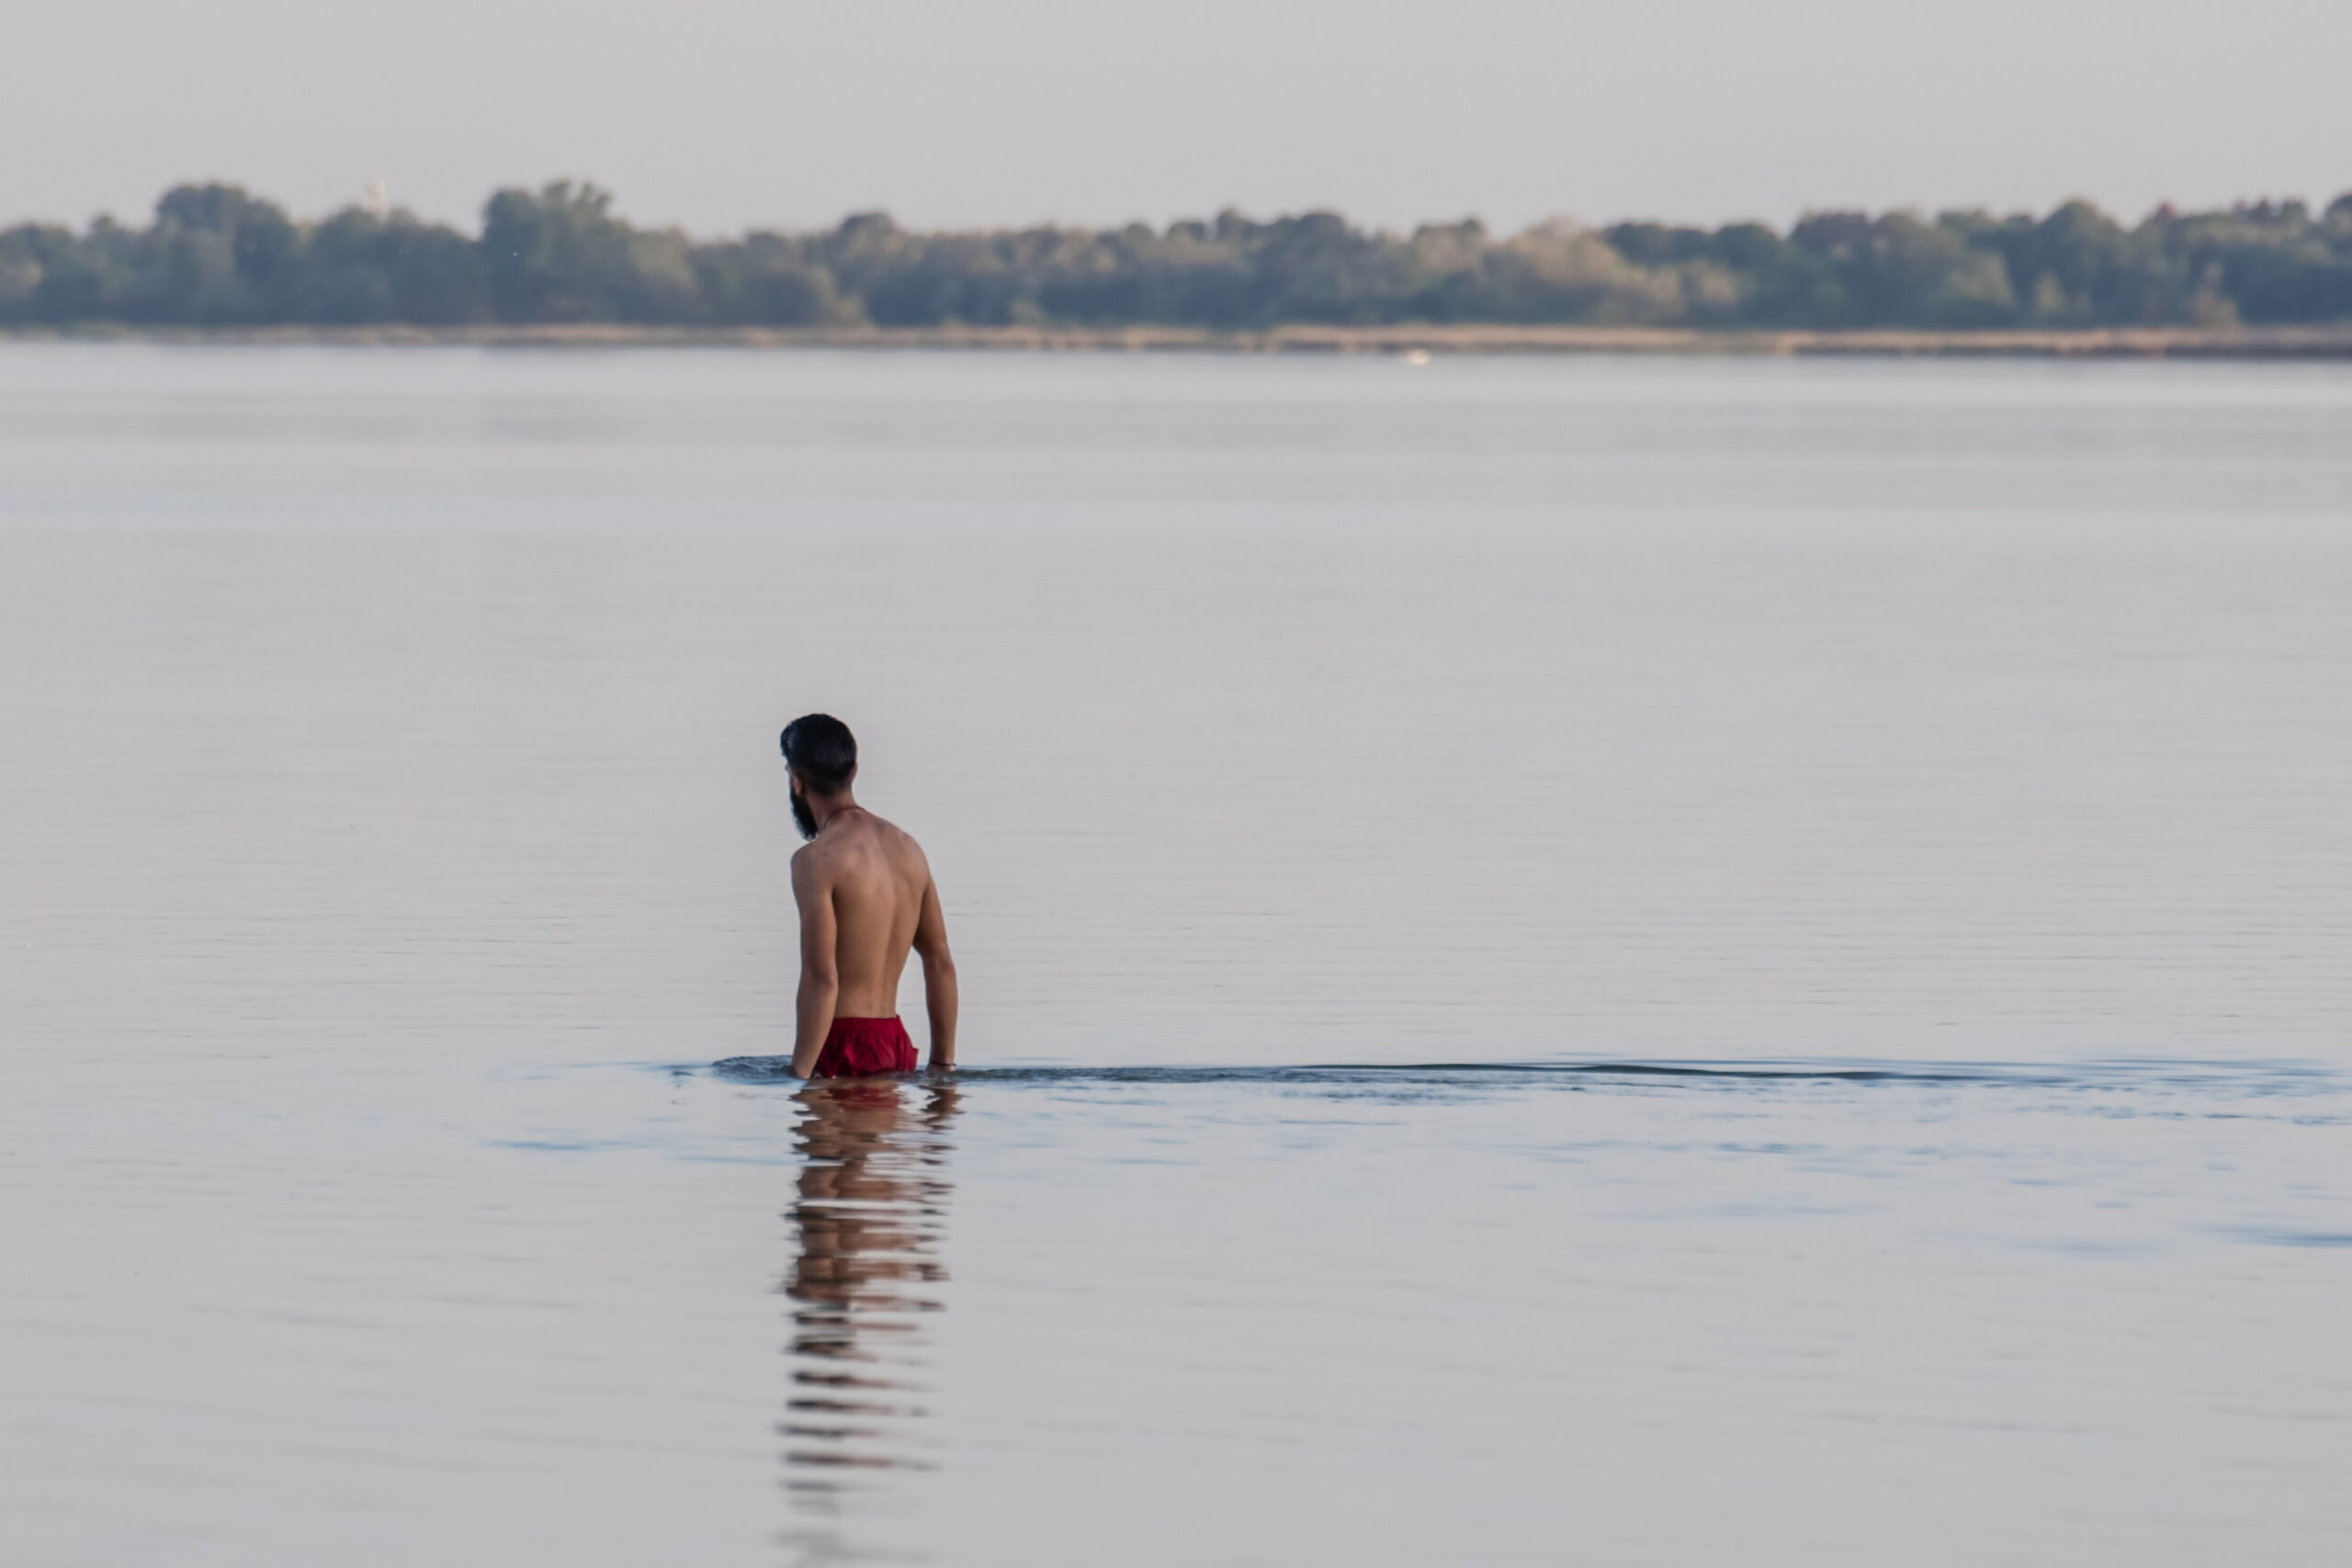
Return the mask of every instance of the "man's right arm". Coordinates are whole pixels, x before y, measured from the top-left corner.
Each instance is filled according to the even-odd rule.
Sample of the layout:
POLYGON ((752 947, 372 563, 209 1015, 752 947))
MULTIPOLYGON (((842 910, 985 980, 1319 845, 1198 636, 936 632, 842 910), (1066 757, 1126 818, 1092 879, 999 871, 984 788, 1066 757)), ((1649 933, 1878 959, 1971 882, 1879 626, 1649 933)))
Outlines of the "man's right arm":
POLYGON ((792 1062, 793 1076, 805 1078, 811 1076, 830 1032, 838 998, 837 929, 830 886, 819 870, 814 855, 805 849, 792 857, 792 883, 801 923, 801 974, 797 994, 796 1041, 792 1062))
POLYGON ((936 1071, 954 1067, 959 996, 955 964, 949 950, 944 915, 934 883, 926 882, 913 945, 923 964, 925 998, 930 1028, 931 1050, 930 1066, 936 1071))

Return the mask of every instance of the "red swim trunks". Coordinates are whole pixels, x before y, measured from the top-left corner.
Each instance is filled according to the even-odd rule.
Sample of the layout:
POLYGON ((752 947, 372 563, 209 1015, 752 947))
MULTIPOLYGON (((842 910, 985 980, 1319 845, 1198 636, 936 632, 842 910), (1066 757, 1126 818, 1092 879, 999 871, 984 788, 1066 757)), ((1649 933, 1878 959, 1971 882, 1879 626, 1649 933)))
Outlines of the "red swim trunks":
POLYGON ((835 1018, 811 1076, 820 1078, 916 1071, 918 1065, 917 1052, 899 1017, 884 1018, 835 1018))

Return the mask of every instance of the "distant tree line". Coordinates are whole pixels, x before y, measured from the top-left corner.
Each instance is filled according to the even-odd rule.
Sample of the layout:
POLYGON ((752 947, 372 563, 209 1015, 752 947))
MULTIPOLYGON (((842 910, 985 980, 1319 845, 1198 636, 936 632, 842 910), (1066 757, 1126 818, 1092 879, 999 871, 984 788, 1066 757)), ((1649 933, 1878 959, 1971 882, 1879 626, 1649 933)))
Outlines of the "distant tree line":
POLYGON ((2162 209, 2131 227, 2078 200, 2045 215, 1816 212, 1783 231, 1758 222, 1705 229, 1633 221, 1596 230, 1559 220, 1500 238, 1475 220, 1423 226, 1408 234, 1363 230, 1327 211, 1258 221, 1228 210, 1211 220, 1101 230, 1047 227, 978 232, 910 232, 880 213, 854 215, 829 231, 708 240, 628 224, 595 186, 562 182, 493 195, 478 237, 406 213, 348 209, 307 223, 232 185, 183 186, 164 194, 143 229, 100 218, 82 231, 38 223, 0 230, 0 325, 152 324, 187 327, 601 322, 686 326, 1162 325, 1252 330, 1289 323, 1497 322, 1770 328, 2252 325, 2352 321, 2352 193, 2315 213, 2301 201, 2261 201, 2199 214, 2162 209))

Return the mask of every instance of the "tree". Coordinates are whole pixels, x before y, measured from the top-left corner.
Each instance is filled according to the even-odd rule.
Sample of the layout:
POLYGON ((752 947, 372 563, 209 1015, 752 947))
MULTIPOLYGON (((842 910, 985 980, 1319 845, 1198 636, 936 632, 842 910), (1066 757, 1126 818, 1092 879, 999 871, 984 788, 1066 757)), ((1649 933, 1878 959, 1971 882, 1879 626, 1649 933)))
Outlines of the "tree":
POLYGON ((576 322, 621 320, 619 299, 629 267, 629 229, 610 214, 611 196, 595 186, 558 179, 535 192, 512 187, 494 193, 485 209, 481 247, 492 310, 499 320, 520 322, 576 322))
POLYGON ((319 224, 311 236, 301 278, 300 312, 303 320, 328 322, 404 322, 424 325, 454 325, 490 320, 490 298, 484 258, 479 246, 454 230, 423 222, 405 210, 381 215, 347 208, 319 224))
POLYGON ((289 315, 303 236, 282 209, 228 184, 175 186, 159 199, 126 306, 135 319, 216 325, 282 320, 289 315))

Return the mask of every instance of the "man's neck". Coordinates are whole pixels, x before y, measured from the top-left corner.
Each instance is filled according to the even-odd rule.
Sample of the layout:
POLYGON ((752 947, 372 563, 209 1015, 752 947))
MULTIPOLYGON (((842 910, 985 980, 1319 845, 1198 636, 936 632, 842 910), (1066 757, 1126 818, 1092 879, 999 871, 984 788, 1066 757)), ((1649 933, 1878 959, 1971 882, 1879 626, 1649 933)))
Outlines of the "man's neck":
POLYGON ((838 816, 842 812, 860 808, 850 792, 844 791, 838 795, 822 798, 808 797, 808 803, 811 818, 815 820, 820 833, 838 816))

